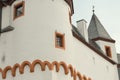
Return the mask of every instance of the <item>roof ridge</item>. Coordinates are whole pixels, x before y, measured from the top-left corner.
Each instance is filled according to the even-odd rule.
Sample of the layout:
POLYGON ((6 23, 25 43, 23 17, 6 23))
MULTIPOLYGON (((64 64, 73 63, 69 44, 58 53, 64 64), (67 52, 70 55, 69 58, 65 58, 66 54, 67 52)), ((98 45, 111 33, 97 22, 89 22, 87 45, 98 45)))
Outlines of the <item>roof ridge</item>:
POLYGON ((95 14, 96 13, 93 13, 89 26, 88 31, 90 40, 91 39, 95 39, 100 37, 101 38, 108 39, 109 40, 113 40, 107 31, 98 18, 95 14))
MULTIPOLYGON (((95 17, 98 17, 94 14, 96 13, 93 13, 93 17, 95 22, 95 26, 97 27, 96 21, 95 17)), ((97 28, 96 28, 97 32, 98 36, 99 34, 99 32, 97 28)))
MULTIPOLYGON (((111 36, 108 34, 108 32, 106 31, 105 27, 102 24, 98 18, 94 13, 95 16, 97 20, 101 26, 104 29, 104 31, 106 31, 106 34, 111 38, 111 36)), ((100 32, 99 31, 98 28, 97 29, 99 35, 100 35, 100 32)), ((97 25, 96 27, 98 27, 97 25)), ((95 20, 96 21, 96 20, 95 20)), ((96 23, 95 23, 96 24, 96 23)), ((101 36, 100 36, 101 37, 101 36)))

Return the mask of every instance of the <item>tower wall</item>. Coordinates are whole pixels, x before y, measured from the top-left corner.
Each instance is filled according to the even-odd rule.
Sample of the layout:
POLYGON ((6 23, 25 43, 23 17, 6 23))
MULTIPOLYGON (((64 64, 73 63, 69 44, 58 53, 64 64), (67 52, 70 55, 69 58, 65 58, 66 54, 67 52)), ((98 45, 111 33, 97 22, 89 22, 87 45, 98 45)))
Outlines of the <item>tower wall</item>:
MULTIPOLYGON (((10 32, 10 34, 5 33, 2 35, 7 35, 2 37, 9 38, 6 36, 11 36, 11 39, 6 39, 6 42, 8 42, 13 43, 9 46, 13 47, 13 49, 11 53, 9 51, 4 54, 9 55, 13 55, 13 57, 15 57, 12 62, 14 63, 19 62, 26 60, 33 60, 39 58, 43 59, 44 60, 48 59, 50 60, 54 60, 53 58, 60 60, 65 58, 65 56, 64 54, 66 51, 61 49, 56 49, 55 46, 55 32, 58 32, 62 34, 65 34, 67 40, 69 34, 73 35, 70 33, 71 29, 71 25, 69 21, 69 16, 70 8, 68 4, 63 0, 54 0, 56 1, 48 0, 41 1, 39 0, 33 1, 29 0, 25 1, 25 9, 24 16, 18 17, 20 18, 13 19, 14 11, 14 5, 17 4, 23 0, 15 1, 12 5, 9 10, 7 10, 9 15, 10 13, 11 14, 10 19, 10 25, 14 27, 15 28, 14 31, 10 32), (59 59, 58 55, 61 55, 62 52, 63 54, 64 58, 61 58, 59 59)), ((3 17, 8 14, 5 11, 3 11, 3 12, 3 17), (5 13, 7 14, 4 14, 5 13)), ((7 20, 3 20, 3 24, 7 26, 6 23, 8 24, 8 22, 4 22, 7 20)), ((66 42, 66 49, 67 50, 69 49, 67 47, 69 46, 68 44, 67 46, 68 42, 66 42)), ((10 44, 9 43, 5 43, 8 44, 10 44)), ((7 62, 10 60, 6 61, 7 62)), ((4 17, 3 19, 5 19, 4 17)))
POLYGON ((10 15, 11 17, 10 10, 10 6, 6 6, 8 7, 3 7, 2 12, 2 29, 10 25, 10 15))

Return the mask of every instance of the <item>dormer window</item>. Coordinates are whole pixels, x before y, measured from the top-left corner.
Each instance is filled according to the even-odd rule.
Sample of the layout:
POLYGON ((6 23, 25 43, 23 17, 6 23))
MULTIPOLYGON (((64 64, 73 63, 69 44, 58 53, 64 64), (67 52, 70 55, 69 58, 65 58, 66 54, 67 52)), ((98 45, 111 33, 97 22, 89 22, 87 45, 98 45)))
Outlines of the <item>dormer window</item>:
POLYGON ((112 58, 111 50, 110 46, 105 46, 106 55, 111 58, 112 58))
POLYGON ((15 19, 24 15, 24 1, 23 1, 19 3, 14 6, 14 19, 15 19))
POLYGON ((57 32, 55 32, 55 47, 58 48, 65 49, 65 41, 64 34, 61 34, 57 32))

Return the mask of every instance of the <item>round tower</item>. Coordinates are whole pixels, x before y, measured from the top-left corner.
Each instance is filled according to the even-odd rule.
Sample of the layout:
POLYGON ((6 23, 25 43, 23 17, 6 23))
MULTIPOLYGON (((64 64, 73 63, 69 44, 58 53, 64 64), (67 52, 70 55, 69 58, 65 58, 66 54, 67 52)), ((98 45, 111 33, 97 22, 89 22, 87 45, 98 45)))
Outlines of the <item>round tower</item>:
MULTIPOLYGON (((71 28, 72 30, 71 23, 71 17, 74 12, 73 8, 73 4, 72 0, 25 0, 10 0, 6 1, 1 1, 0 3, 2 7, 2 30, 5 30, 1 36, 1 40, 0 44, 2 45, 1 48, 1 60, 0 65, 1 63, 1 68, 3 68, 9 65, 12 66, 16 66, 17 69, 19 65, 15 65, 13 64, 17 63, 23 64, 23 67, 25 67, 25 65, 31 65, 28 63, 32 63, 34 60, 34 65, 37 63, 40 63, 40 61, 46 61, 42 63, 39 65, 44 65, 44 64, 48 65, 49 62, 57 61, 64 61, 70 63, 71 63, 69 55, 71 53, 70 51, 71 47, 69 43, 71 42, 71 40, 67 41, 66 40, 71 38, 72 36, 71 28), (12 30, 9 29, 13 28, 12 29, 12 30)), ((52 76, 55 74, 52 75, 51 72, 44 72, 47 73, 43 75, 41 72, 40 74, 44 76, 39 78, 41 79, 45 79, 43 77, 47 76, 46 79, 46 80, 50 79, 52 80, 52 76)), ((3 74, 2 78, 6 78, 6 75, 3 74)), ((32 66, 30 71, 33 72, 33 66, 32 66)), ((44 71, 45 69, 42 67, 40 68, 44 71)), ((7 77, 7 78, 11 77, 11 80, 13 79, 11 76, 7 77)), ((52 68, 53 67, 49 67, 50 71, 52 68)), ((13 76, 15 76, 15 74, 13 71, 13 76)), ((20 73, 23 73, 23 71, 20 71, 20 73)), ((65 64, 62 62, 61 62, 61 64, 65 64)), ((16 79, 18 80, 18 75, 16 79)), ((24 77, 20 78, 23 79, 24 79, 24 77)), ((35 79, 33 78, 31 77, 31 79, 35 79)), ((8 69, 10 68, 9 66, 8 69)))
MULTIPOLYGON (((38 0, 34 1, 28 0, 26 1, 15 1, 11 6, 13 10, 11 10, 11 13, 14 14, 11 18, 12 19, 11 24, 16 29, 12 32, 16 32, 12 35, 14 36, 14 40, 12 40, 14 45, 15 52, 13 52, 18 62, 24 60, 28 59, 29 60, 39 59, 46 60, 56 60, 56 59, 60 60, 59 57, 60 59, 59 55, 64 54, 67 48, 66 49, 67 44, 65 43, 66 41, 67 35, 70 34, 71 30, 70 31, 71 27, 70 18, 72 13, 71 4, 63 0, 59 1, 60 0, 48 0, 40 1, 38 0), (59 33, 62 36, 64 36, 64 43, 61 43, 62 45, 64 44, 64 47, 56 47, 56 42, 57 34, 59 37, 59 33), (18 9, 21 4, 23 9, 22 12, 23 14, 19 16, 18 17, 14 17, 17 15, 15 8, 17 11, 17 7, 18 7, 18 9), (21 59, 20 57, 21 55, 21 59)), ((69 1, 70 3, 70 0, 69 1)))

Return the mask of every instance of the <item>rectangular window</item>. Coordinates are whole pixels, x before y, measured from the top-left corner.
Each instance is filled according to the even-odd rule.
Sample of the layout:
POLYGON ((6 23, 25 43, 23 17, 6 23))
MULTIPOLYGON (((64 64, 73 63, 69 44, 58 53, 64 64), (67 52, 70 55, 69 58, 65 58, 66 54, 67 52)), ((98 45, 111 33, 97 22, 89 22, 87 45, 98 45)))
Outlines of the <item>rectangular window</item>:
POLYGON ((65 41, 64 34, 61 34, 57 32, 55 32, 55 47, 58 48, 65 49, 65 41))
POLYGON ((106 55, 111 58, 112 58, 111 49, 109 46, 105 46, 106 55))
POLYGON ((24 15, 24 3, 25 5, 24 1, 23 1, 15 5, 14 6, 14 19, 18 18, 19 17, 24 15))

